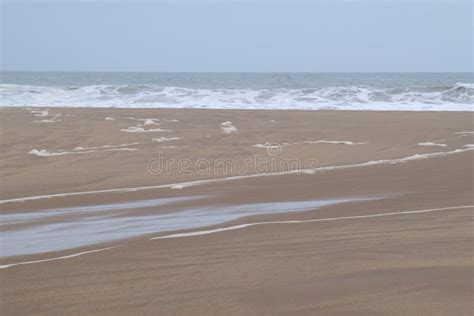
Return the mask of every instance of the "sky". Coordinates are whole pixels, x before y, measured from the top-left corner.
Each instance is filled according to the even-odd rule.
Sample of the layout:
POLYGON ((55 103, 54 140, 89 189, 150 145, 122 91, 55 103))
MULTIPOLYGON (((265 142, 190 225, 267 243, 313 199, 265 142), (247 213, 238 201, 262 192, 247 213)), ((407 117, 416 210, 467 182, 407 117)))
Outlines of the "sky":
POLYGON ((178 72, 460 72, 473 71, 473 9, 471 0, 312 0, 242 0, 238 1, 212 0, 150 0, 146 1, 118 0, 1 0, 1 69, 11 71, 133 71, 178 72))

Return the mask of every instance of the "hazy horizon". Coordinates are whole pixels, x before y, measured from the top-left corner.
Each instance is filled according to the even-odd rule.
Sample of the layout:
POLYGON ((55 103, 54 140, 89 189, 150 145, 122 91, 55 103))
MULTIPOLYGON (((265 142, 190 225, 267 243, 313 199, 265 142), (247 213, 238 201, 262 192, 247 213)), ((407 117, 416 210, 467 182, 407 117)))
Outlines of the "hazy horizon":
POLYGON ((222 2, 201 0, 151 1, 95 0, 72 2, 22 0, 18 1, 4 0, 2 4, 2 41, 1 58, 3 71, 94 72, 221 73, 456 73, 473 71, 472 47, 472 2, 463 0, 445 1, 434 0, 393 1, 297 1, 281 0, 272 2, 267 0, 222 2))
POLYGON ((22 70, 0 70, 0 73, 132 73, 137 73, 176 74, 252 74, 355 74, 359 73, 364 74, 451 74, 474 74, 474 71, 423 71, 425 72, 409 71, 400 72, 392 71, 356 71, 352 72, 342 71, 324 71, 320 72, 298 71, 250 71, 246 72, 240 71, 145 71, 107 71, 93 70, 89 71, 73 70, 42 70, 38 71, 22 70))

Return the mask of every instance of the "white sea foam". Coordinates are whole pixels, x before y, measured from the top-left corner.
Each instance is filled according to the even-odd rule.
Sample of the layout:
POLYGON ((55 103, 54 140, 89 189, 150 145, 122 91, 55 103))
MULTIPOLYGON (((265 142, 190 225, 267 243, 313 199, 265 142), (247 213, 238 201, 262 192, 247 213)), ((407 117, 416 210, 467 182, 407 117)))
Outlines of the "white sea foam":
POLYGON ((169 187, 172 189, 181 189, 185 188, 185 186, 178 183, 179 184, 173 184, 169 187))
POLYGON ((350 146, 357 145, 361 145, 368 144, 368 142, 357 142, 341 140, 318 140, 316 141, 309 141, 290 143, 273 143, 267 142, 263 144, 259 144, 253 145, 253 147, 262 148, 266 149, 280 147, 296 145, 307 144, 335 144, 352 145, 350 146))
POLYGON ((105 117, 106 122, 107 121, 112 121, 116 119, 112 117, 111 117, 105 117))
POLYGON ((183 188, 219 182, 237 180, 268 176, 277 176, 295 174, 314 174, 318 172, 324 172, 328 171, 371 166, 375 165, 392 164, 404 163, 408 161, 412 161, 437 157, 441 157, 453 154, 470 151, 474 148, 467 148, 463 149, 457 149, 452 151, 422 154, 415 154, 411 156, 395 159, 387 159, 364 162, 355 164, 321 167, 310 169, 302 169, 272 173, 250 174, 251 175, 234 176, 225 178, 221 178, 205 180, 198 180, 169 185, 165 187, 184 189, 183 188))
POLYGON ((277 148, 281 146, 282 145, 275 143, 271 143, 267 142, 263 144, 258 144, 252 145, 252 147, 268 149, 273 148, 277 148))
POLYGON ((133 117, 128 117, 128 119, 137 121, 142 122, 143 122, 143 125, 159 125, 159 119, 151 118, 140 119, 133 117))
MULTIPOLYGON (((68 152, 64 151, 54 152, 50 152, 44 149, 36 150, 38 149, 33 149, 27 154, 34 155, 41 157, 45 157, 60 156, 69 154, 73 154, 76 152, 68 152)), ((93 152, 92 150, 91 152, 93 152)), ((76 153, 78 153, 77 151, 76 153)))
POLYGON ((53 123, 62 121, 62 119, 60 117, 63 115, 60 113, 58 113, 51 117, 49 111, 47 110, 30 110, 30 113, 34 114, 35 117, 39 117, 44 119, 41 119, 33 121, 35 123, 53 123))
POLYGON ((432 142, 422 142, 417 144, 420 146, 434 146, 443 147, 447 147, 447 144, 438 143, 432 142))
POLYGON ((217 108, 250 109, 298 109, 379 110, 408 111, 474 111, 474 85, 470 83, 458 83, 445 86, 414 86, 402 88, 378 88, 366 86, 342 86, 309 88, 233 89, 200 89, 177 87, 168 87, 153 85, 110 85, 70 86, 40 86, 5 84, 0 84, 0 93, 3 106, 56 107, 112 107, 135 108, 217 108))
POLYGON ((176 137, 168 137, 170 138, 165 137, 161 137, 159 138, 155 138, 151 140, 161 143, 162 142, 167 142, 175 140, 179 140, 182 138, 176 137))
POLYGON ((20 265, 25 265, 30 264, 47 262, 51 261, 68 259, 73 258, 87 254, 88 254, 105 251, 119 247, 120 246, 116 246, 114 247, 110 247, 86 251, 72 254, 58 257, 39 260, 29 261, 14 263, 10 264, 0 265, 0 269, 4 269, 20 265))
POLYGON ((115 148, 131 146, 142 144, 139 142, 135 142, 133 143, 129 143, 114 145, 107 145, 92 147, 82 147, 80 146, 73 149, 75 151, 79 151, 96 150, 111 148, 115 148))
POLYGON ((145 129, 141 127, 133 126, 132 126, 125 129, 121 129, 121 131, 125 132, 134 133, 141 133, 158 132, 170 132, 171 130, 162 129, 158 128, 145 129))
POLYGON ((469 148, 474 148, 474 144, 467 144, 463 145, 464 147, 469 148))
POLYGON ((109 149, 101 150, 102 151, 135 151, 139 149, 136 148, 113 148, 109 149))
POLYGON ((353 145, 363 145, 369 143, 367 142, 359 142, 347 141, 341 140, 343 141, 336 140, 338 141, 326 140, 319 140, 315 141, 309 141, 298 143, 293 143, 288 145, 305 144, 334 144, 353 145))
POLYGON ((144 119, 142 120, 144 125, 156 125, 160 124, 157 122, 160 120, 156 119, 144 119))
POLYGON ((405 211, 385 213, 380 213, 364 215, 326 218, 307 220, 298 220, 278 221, 258 222, 236 225, 220 228, 196 231, 172 234, 151 238, 151 240, 190 237, 204 235, 240 229, 254 226, 265 225, 288 224, 313 223, 318 222, 322 222, 346 220, 358 220, 362 219, 380 217, 412 214, 416 214, 440 211, 452 210, 470 208, 474 207, 474 205, 467 205, 465 206, 459 206, 439 208, 409 211, 405 211))
POLYGON ((62 120, 48 119, 45 119, 41 120, 36 120, 32 122, 39 123, 54 123, 62 120))
POLYGON ((221 125, 220 125, 223 132, 223 133, 228 134, 236 133, 238 131, 236 127, 230 121, 226 121, 226 122, 221 123, 221 125))
POLYGON ((76 149, 82 147, 78 147, 73 150, 69 152, 67 151, 49 152, 48 150, 42 149, 39 150, 35 149, 32 150, 27 154, 34 155, 41 157, 50 157, 67 155, 76 154, 84 154, 97 152, 116 151, 135 151, 138 149, 134 148, 110 148, 101 150, 99 149, 89 149, 91 150, 76 149))
POLYGON ((35 114, 36 117, 45 117, 49 115, 49 111, 47 110, 33 110, 31 111, 30 112, 30 113, 35 114))
POLYGON ((442 157, 474 150, 474 148, 465 148, 444 152, 439 152, 423 154, 417 154, 410 156, 399 158, 378 160, 346 165, 342 165, 319 167, 312 169, 301 169, 288 171, 269 173, 261 173, 235 176, 220 178, 200 180, 178 183, 149 186, 123 188, 107 189, 92 191, 84 191, 43 195, 0 200, 0 204, 38 200, 62 197, 87 195, 92 194, 111 193, 134 192, 145 190, 168 188, 178 188, 180 189, 188 187, 237 180, 261 177, 276 176, 299 174, 315 174, 319 172, 325 172, 335 170, 341 170, 351 168, 358 168, 376 165, 406 163, 406 162, 437 157, 442 157))
POLYGON ((62 121, 63 120, 58 117, 59 116, 54 116, 56 117, 48 118, 49 119, 36 120, 33 122, 46 123, 53 123, 62 121))

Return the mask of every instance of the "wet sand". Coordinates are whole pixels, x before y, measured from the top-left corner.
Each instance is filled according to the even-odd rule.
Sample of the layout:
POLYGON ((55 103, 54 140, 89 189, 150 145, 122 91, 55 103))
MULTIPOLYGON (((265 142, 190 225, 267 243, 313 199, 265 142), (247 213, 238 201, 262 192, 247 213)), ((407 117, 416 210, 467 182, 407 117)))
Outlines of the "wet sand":
MULTIPOLYGON (((267 111, 187 110, 53 109, 39 119, 58 118, 56 122, 36 122, 38 113, 23 109, 2 109, 2 216, 35 213, 56 208, 138 202, 145 200, 198 196, 203 198, 165 207, 132 208, 117 214, 94 214, 129 219, 150 215, 174 214, 184 209, 213 208, 214 215, 228 207, 290 203, 291 212, 247 216, 223 223, 183 231, 194 232, 237 226, 236 229, 180 238, 151 239, 177 233, 170 230, 66 250, 1 258, 0 265, 59 258, 64 259, 6 267, 0 270, 2 311, 6 314, 117 314, 144 313, 175 314, 409 314, 468 315, 472 312, 473 278, 472 242, 473 238, 473 152, 465 145, 473 144, 472 113, 397 112, 267 111), (294 211, 293 203, 318 200, 369 197, 373 199, 316 207, 312 210, 294 211), (164 159, 190 159, 190 167, 185 169, 173 164, 167 174, 150 171, 150 165, 162 152, 164 159), (318 163, 308 171, 289 174, 280 161, 295 158, 302 166, 314 157, 318 163), (255 157, 264 159, 267 170, 279 173, 271 176, 241 177, 261 172, 262 165, 246 164, 246 158, 255 161, 255 157), (213 165, 219 158, 231 159, 234 172, 213 165), (206 158, 213 167, 206 174, 195 162, 206 158), (49 153, 72 153, 44 157, 28 154, 33 149, 49 153), (201 179, 229 178, 237 175, 241 178, 217 182, 192 182, 201 179), (228 134, 221 124, 229 121, 237 130, 228 134), (133 130, 165 129, 171 131, 127 132, 131 126, 133 130), (121 188, 136 188, 124 191, 102 191, 121 188)), ((2 233, 57 223, 74 223, 85 214, 68 214, 64 217, 41 218, 32 222, 2 225, 2 233)))

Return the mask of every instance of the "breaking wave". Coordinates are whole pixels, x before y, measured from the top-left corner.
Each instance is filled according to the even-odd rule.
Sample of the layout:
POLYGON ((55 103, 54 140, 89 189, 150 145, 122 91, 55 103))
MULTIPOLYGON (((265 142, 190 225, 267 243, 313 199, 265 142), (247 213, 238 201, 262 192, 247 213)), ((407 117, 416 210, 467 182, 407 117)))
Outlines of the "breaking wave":
POLYGON ((380 110, 437 111, 474 111, 474 83, 458 83, 453 85, 439 86, 415 86, 400 88, 377 88, 366 86, 350 86, 295 89, 282 88, 266 89, 200 89, 141 84, 133 85, 101 85, 79 86, 41 86, 6 84, 0 84, 1 105, 15 107, 22 106, 37 107, 111 107, 134 108, 214 108, 249 109, 303 109, 380 110))

